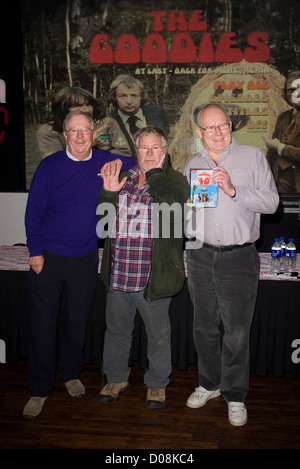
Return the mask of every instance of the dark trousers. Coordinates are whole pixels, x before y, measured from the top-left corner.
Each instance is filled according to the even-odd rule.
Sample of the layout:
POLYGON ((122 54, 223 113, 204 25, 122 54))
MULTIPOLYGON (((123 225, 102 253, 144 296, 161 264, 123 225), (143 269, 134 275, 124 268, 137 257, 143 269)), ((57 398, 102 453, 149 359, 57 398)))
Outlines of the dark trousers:
POLYGON ((44 397, 50 394, 54 386, 57 360, 57 350, 59 350, 59 377, 63 382, 79 378, 84 362, 84 346, 86 325, 90 315, 97 280, 98 260, 98 251, 89 255, 76 258, 72 258, 53 254, 48 252, 44 252, 44 266, 42 271, 38 276, 31 268, 28 277, 28 316, 29 332, 28 355, 28 378, 31 395, 44 397), (62 298, 64 298, 64 305, 61 309, 62 298), (61 310, 61 318, 58 317, 61 310))
POLYGON ((249 390, 250 366, 250 330, 256 303, 259 274, 259 258, 254 244, 246 247, 228 251, 218 252, 205 247, 187 250, 188 284, 191 298, 194 308, 194 322, 193 329, 195 345, 198 357, 198 365, 199 385, 209 390, 215 390, 220 388, 222 395, 227 402, 231 401, 244 402, 249 390))

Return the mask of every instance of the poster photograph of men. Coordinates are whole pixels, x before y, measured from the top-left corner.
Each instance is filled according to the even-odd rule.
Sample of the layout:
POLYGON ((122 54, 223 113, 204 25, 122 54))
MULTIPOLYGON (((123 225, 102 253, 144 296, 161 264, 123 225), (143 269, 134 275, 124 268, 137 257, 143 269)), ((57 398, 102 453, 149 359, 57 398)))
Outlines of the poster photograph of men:
POLYGON ((0 374, 0 449, 99 449, 104 463, 201 463, 201 449, 300 449, 299 385, 300 371, 300 258, 300 112, 300 31, 298 0, 11 0, 1 7, 0 50, 0 152, 2 164, 0 175, 0 374), (274 248, 281 255, 274 269, 274 248))
POLYGON ((96 146, 117 154, 128 155, 134 153, 129 127, 133 117, 138 128, 146 124, 158 125, 167 130, 170 140, 169 154, 174 168, 182 170, 189 159, 197 154, 202 143, 196 138, 194 114, 197 107, 207 103, 224 104, 233 123, 234 134, 239 143, 254 144, 267 154, 277 177, 286 181, 278 187, 283 192, 299 192, 293 172, 298 173, 299 162, 297 128, 284 144, 283 127, 279 136, 276 122, 280 113, 290 110, 285 116, 286 125, 291 124, 299 106, 297 91, 299 87, 299 27, 295 19, 297 15, 296 3, 291 1, 286 4, 274 1, 253 3, 217 0, 213 2, 189 2, 188 9, 184 2, 163 1, 159 2, 93 1, 37 2, 33 0, 22 1, 24 97, 25 138, 26 150, 26 183, 27 189, 34 170, 41 157, 59 147, 51 146, 50 141, 61 139, 62 116, 71 108, 91 102, 96 126, 96 146), (293 70, 293 78, 289 82, 289 97, 286 96, 286 79, 293 70), (91 98, 79 97, 80 90, 91 98), (282 144, 279 149, 274 147, 277 141, 282 144))

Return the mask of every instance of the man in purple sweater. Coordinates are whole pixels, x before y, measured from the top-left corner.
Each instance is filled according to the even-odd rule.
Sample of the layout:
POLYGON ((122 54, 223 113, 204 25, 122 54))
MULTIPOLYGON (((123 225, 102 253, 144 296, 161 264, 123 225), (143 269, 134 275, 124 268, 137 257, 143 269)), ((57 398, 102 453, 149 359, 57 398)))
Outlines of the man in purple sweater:
POLYGON ((76 398, 85 396, 85 389, 79 378, 84 362, 83 351, 86 325, 89 318, 96 285, 98 266, 98 252, 96 226, 98 221, 96 211, 99 193, 102 186, 101 170, 105 164, 120 158, 124 169, 128 170, 136 164, 136 159, 131 157, 118 157, 108 152, 92 149, 95 134, 93 120, 89 114, 81 111, 74 111, 67 115, 64 124, 64 134, 67 145, 66 150, 57 152, 41 161, 34 175, 30 188, 25 216, 27 243, 30 251, 28 285, 28 310, 29 332, 28 357, 28 379, 31 396, 22 413, 25 418, 36 418, 41 412, 45 402, 53 389, 55 380, 57 323, 62 292, 66 295, 66 308, 63 315, 59 341, 59 377, 63 381, 70 396, 76 398))

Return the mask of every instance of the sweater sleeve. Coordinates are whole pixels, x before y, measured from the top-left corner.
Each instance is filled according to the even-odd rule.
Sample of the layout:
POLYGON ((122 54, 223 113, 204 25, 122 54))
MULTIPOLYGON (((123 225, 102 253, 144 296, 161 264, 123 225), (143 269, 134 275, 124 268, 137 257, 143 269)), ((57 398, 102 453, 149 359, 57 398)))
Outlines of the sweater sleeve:
POLYGON ((42 231, 42 226, 46 211, 49 195, 49 180, 46 169, 46 165, 43 160, 38 167, 33 177, 29 193, 25 214, 25 224, 27 243, 30 253, 30 257, 42 255, 43 254, 42 231))
POLYGON ((118 158, 120 158, 122 162, 122 171, 127 171, 132 168, 137 164, 137 161, 135 157, 122 156, 118 156, 118 158))

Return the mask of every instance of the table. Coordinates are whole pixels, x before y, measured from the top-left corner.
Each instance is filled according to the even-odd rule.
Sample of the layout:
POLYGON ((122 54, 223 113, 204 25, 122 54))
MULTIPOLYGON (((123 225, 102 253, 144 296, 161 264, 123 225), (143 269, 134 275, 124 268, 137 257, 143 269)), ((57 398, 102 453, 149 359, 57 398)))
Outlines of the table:
MULTIPOLYGON (((270 253, 260 253, 261 267, 257 302, 252 326, 250 343, 251 357, 251 370, 257 374, 266 375, 269 371, 275 376, 283 376, 285 372, 292 372, 300 378, 300 363, 293 363, 291 356, 293 352, 292 343, 295 339, 300 339, 300 279, 270 275, 269 271, 270 259, 270 253)), ((28 249, 24 246, 0 246, 0 339, 5 341, 7 358, 15 362, 27 356, 26 289, 26 283, 28 267, 28 249)), ((172 298, 170 309, 172 356, 172 362, 180 370, 185 370, 189 364, 197 365, 197 358, 192 335, 193 308, 190 298, 186 279, 183 289, 179 294, 172 298)), ((100 373, 102 369, 102 356, 105 327, 105 316, 106 292, 102 282, 99 277, 91 316, 86 333, 85 356, 87 363, 97 359, 99 363, 100 373)), ((144 325, 138 313, 136 316, 129 365, 136 361, 142 369, 147 367, 147 358, 146 354, 147 340, 144 325)), ((99 250, 99 265, 101 264, 102 250, 99 250)), ((300 259, 297 258, 297 268, 300 273, 300 259)), ((64 305, 62 300, 62 310, 64 305)))

